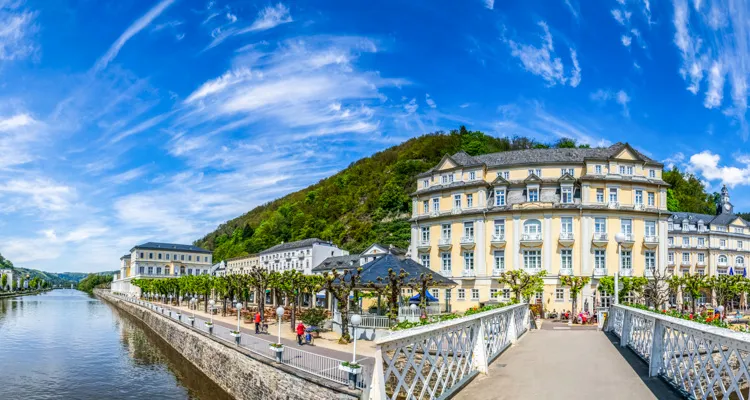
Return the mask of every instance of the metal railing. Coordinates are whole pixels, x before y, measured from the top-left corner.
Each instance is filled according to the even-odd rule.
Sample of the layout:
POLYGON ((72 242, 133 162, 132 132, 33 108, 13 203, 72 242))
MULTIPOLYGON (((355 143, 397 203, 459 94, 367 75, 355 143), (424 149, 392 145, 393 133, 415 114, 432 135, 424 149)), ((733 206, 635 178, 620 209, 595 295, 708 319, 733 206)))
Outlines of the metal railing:
POLYGON ((414 400, 446 398, 479 373, 487 373, 488 365, 521 336, 529 327, 529 304, 518 304, 465 317, 396 332, 386 337, 376 340, 376 357, 370 390, 370 399, 407 399, 414 400))
POLYGON ((574 240, 574 233, 572 232, 561 232, 559 238, 559 240, 574 240))
MULTIPOLYGON (((298 349, 286 345, 279 359, 275 350, 270 349, 269 345, 273 342, 260 339, 243 333, 240 337, 240 342, 239 346, 256 354, 282 363, 302 371, 345 385, 349 384, 349 373, 338 368, 345 361, 298 349)), ((203 317, 195 316, 191 313, 183 312, 178 316, 177 310, 171 310, 167 306, 117 294, 110 293, 120 299, 141 306, 175 321, 186 327, 206 333, 216 338, 236 345, 236 339, 232 333, 233 329, 214 323, 211 330, 205 323, 210 321, 203 317)), ((361 377, 357 383, 357 388, 364 388, 368 381, 371 373, 368 366, 363 366, 361 377)), ((367 317, 363 316, 362 328, 367 317)))
POLYGON ((542 237, 541 233, 523 233, 521 237, 521 241, 541 241, 542 237))
POLYGON ((371 315, 362 315, 362 321, 358 328, 373 329, 390 329, 390 321, 389 317, 385 316, 371 315))
POLYGON ((649 364, 649 376, 660 376, 690 398, 713 399, 746 398, 750 385, 747 372, 750 368, 750 334, 737 332, 724 328, 684 320, 652 312, 615 304, 610 310, 607 329, 620 338, 620 346, 627 346, 649 364))
POLYGON ((608 241, 608 237, 607 233, 597 232, 593 234, 593 241, 608 241))

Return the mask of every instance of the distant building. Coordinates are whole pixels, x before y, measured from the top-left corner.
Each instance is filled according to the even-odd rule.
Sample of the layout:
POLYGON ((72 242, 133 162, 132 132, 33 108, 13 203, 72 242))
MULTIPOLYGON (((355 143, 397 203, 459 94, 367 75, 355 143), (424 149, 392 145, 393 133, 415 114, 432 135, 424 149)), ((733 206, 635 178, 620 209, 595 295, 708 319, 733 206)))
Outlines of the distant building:
POLYGON ((225 276, 227 271, 226 266, 226 262, 224 261, 220 261, 222 262, 217 263, 212 266, 210 270, 210 274, 214 276, 225 276))
POLYGON ((245 274, 249 273, 252 269, 259 266, 259 254, 252 254, 250 255, 233 258, 226 260, 226 274, 230 275, 235 274, 245 274))
MULTIPOLYGON (((14 277, 14 270, 8 269, 0 269, 0 278, 1 280, 2 276, 6 276, 6 281, 5 285, 1 289, 6 291, 11 289, 11 287, 14 277)), ((16 286, 15 284, 14 288, 18 288, 17 284, 16 286)))
POLYGON ((164 278, 179 277, 185 275, 198 275, 209 274, 212 266, 212 255, 211 251, 192 245, 150 242, 133 247, 129 253, 120 258, 121 262, 120 270, 112 284, 112 290, 118 292, 140 294, 140 289, 131 285, 132 279, 143 278, 164 278))
POLYGON ((400 259, 407 259, 407 251, 397 247, 391 246, 386 246, 376 243, 374 243, 363 252, 358 254, 347 255, 328 257, 311 271, 314 273, 322 273, 330 271, 334 269, 341 271, 347 269, 360 267, 381 257, 387 254, 391 254, 400 259))
POLYGON ((328 257, 348 255, 348 251, 339 248, 330 242, 315 238, 311 238, 298 241, 280 244, 272 247, 259 253, 259 258, 260 266, 270 271, 275 271, 282 272, 286 270, 297 270, 306 274, 311 274, 313 269, 328 257))

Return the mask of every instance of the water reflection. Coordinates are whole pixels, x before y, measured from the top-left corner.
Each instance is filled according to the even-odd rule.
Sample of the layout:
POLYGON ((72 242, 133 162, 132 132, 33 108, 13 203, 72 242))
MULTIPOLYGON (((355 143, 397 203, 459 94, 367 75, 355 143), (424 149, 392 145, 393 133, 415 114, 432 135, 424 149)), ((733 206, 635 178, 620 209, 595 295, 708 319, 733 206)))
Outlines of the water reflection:
POLYGON ((231 398, 137 319, 81 292, 68 290, 57 290, 40 295, 0 300, 0 364, 3 368, 3 382, 0 386, 0 399, 217 399, 222 400, 231 398))

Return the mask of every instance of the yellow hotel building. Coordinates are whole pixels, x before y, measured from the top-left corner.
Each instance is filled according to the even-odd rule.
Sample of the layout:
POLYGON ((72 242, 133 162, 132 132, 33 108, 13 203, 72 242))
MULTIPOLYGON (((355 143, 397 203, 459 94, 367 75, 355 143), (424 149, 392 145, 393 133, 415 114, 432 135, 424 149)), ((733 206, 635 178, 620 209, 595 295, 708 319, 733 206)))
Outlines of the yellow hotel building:
POLYGON ((601 298, 596 289, 600 278, 620 270, 620 276, 645 276, 650 268, 664 269, 667 264, 667 221, 670 215, 666 206, 667 183, 662 180, 663 165, 649 158, 625 143, 618 143, 606 148, 532 149, 471 156, 463 152, 444 157, 438 165, 419 176, 417 190, 412 194, 413 204, 410 252, 412 259, 459 283, 455 288, 430 292, 438 295, 441 303, 449 302, 453 310, 460 311, 495 297, 501 301, 510 299, 510 291, 497 283, 497 277, 504 271, 520 268, 530 273, 546 270, 545 289, 535 297, 549 310, 571 310, 570 290, 560 284, 560 275, 588 276, 593 278, 580 295, 578 304, 591 310, 601 298), (614 235, 621 232, 626 237, 619 251, 614 235))

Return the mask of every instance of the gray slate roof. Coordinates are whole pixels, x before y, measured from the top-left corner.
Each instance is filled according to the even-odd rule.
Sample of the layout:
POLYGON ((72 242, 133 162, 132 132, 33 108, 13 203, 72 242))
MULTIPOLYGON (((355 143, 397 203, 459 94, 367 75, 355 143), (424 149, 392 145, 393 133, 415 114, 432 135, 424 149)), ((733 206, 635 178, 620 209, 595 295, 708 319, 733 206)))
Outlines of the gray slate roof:
POLYGON ((311 246, 314 244, 318 243, 331 245, 333 243, 316 238, 307 239, 291 242, 279 244, 267 249, 262 251, 257 254, 266 254, 275 252, 300 248, 311 246))
POLYGON ((355 268, 359 267, 360 254, 350 254, 352 255, 335 256, 326 258, 321 264, 313 268, 311 272, 324 272, 329 271, 335 268, 338 271, 351 268, 355 268))
POLYGON ((141 244, 134 247, 130 250, 154 250, 175 251, 179 251, 201 253, 211 254, 212 252, 208 250, 192 245, 176 244, 166 243, 150 242, 146 242, 148 243, 141 244))
POLYGON ((402 270, 409 274, 406 280, 417 279, 422 273, 431 274, 433 277, 433 287, 440 286, 442 287, 458 285, 455 281, 445 277, 436 272, 425 267, 411 259, 402 259, 390 253, 362 266, 363 269, 360 275, 360 281, 363 286, 371 283, 376 285, 381 284, 377 278, 379 277, 384 278, 388 276, 388 270, 392 268, 394 272, 398 273, 402 270))
POLYGON ((683 220, 687 219, 690 226, 697 226, 699 220, 703 220, 705 226, 716 225, 724 226, 728 225, 736 219, 739 218, 743 221, 746 226, 750 226, 750 223, 741 218, 737 215, 733 213, 721 213, 717 215, 713 215, 687 212, 674 212, 670 218, 675 224, 682 225, 683 220))

